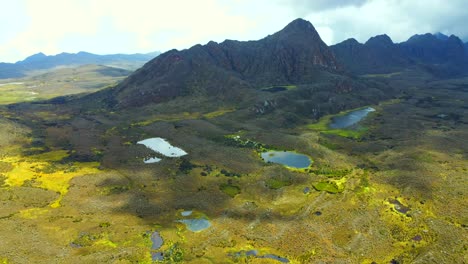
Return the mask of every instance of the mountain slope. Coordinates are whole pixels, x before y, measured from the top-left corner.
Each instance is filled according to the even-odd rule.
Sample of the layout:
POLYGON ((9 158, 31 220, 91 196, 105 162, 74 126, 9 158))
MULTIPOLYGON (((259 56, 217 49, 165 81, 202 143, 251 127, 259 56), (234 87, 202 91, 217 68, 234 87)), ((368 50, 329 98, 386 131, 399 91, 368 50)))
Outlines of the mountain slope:
POLYGON ((423 35, 415 35, 406 41, 398 44, 393 43, 389 37, 385 35, 381 35, 370 38, 365 44, 360 44, 356 40, 350 39, 330 47, 336 55, 339 61, 349 70, 355 74, 389 73, 399 71, 412 66, 419 66, 440 77, 445 77, 462 74, 466 71, 468 63, 466 57, 467 53, 461 40, 457 37, 453 35, 449 37, 440 33, 434 34, 427 33, 423 35))
POLYGON ((412 64, 412 61, 403 54, 387 35, 381 35, 370 38, 365 44, 358 43, 355 39, 350 39, 330 47, 336 55, 339 61, 349 70, 354 73, 360 74, 371 73, 385 73, 397 71, 402 67, 406 67, 412 64))
POLYGON ((468 42, 467 42, 465 43, 464 44, 465 50, 465 54, 468 58, 468 42))
POLYGON ((465 74, 468 68, 467 54, 463 42, 457 37, 453 35, 447 38, 443 38, 428 33, 423 35, 414 35, 407 41, 399 44, 400 48, 404 54, 424 66, 428 71, 437 76, 445 78, 465 74))
POLYGON ((84 52, 79 52, 75 54, 71 53, 62 53, 57 55, 49 56, 42 53, 35 54, 25 59, 25 60, 14 63, 0 63, 0 79, 24 77, 32 72, 51 69, 57 67, 64 67, 86 65, 90 64, 105 65, 126 68, 133 70, 141 66, 148 61, 160 54, 156 52, 145 54, 122 54, 100 55, 84 52))
POLYGON ((261 40, 244 42, 228 40, 221 43, 210 42, 203 46, 198 44, 187 50, 178 51, 173 50, 159 56, 134 73, 113 90, 113 96, 121 106, 130 106, 139 105, 151 102, 161 102, 180 95, 197 94, 216 94, 225 93, 242 88, 256 88, 280 84, 293 84, 310 83, 323 71, 337 72, 341 69, 337 62, 333 53, 322 40, 310 22, 297 18, 282 30, 261 40))
POLYGON ((404 42, 399 45, 402 51, 405 55, 423 63, 429 64, 452 63, 462 63, 465 52, 463 43, 459 38, 453 35, 445 39, 436 36, 429 33, 422 35, 413 35, 408 41, 404 42))

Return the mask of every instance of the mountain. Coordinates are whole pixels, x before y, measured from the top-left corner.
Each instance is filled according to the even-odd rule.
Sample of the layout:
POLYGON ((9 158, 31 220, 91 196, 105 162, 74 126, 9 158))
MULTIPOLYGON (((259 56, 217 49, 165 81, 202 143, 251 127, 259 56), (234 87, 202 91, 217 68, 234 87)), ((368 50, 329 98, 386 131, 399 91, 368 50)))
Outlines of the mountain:
POLYGON ((435 33, 434 35, 437 39, 442 40, 444 41, 449 39, 449 36, 446 35, 440 32, 435 33))
POLYGON ((412 61, 406 57, 387 35, 379 35, 369 39, 365 44, 361 44, 354 39, 350 39, 330 47, 337 57, 340 62, 350 71, 358 74, 391 72, 396 71, 401 67, 411 65, 412 61))
POLYGON ((459 75, 466 73, 468 66, 467 54, 463 42, 457 37, 453 35, 447 38, 441 38, 428 33, 423 35, 413 35, 408 41, 404 42, 399 45, 403 53, 417 62, 423 65, 431 73, 440 77, 449 77, 459 75))
POLYGON ((461 63, 465 53, 464 46, 461 40, 457 36, 452 35, 446 39, 441 39, 434 35, 428 33, 423 35, 415 35, 408 39, 407 41, 400 44, 401 50, 409 57, 413 58, 418 61, 423 63, 430 64, 453 63, 461 63))
POLYGON ((468 42, 466 42, 465 44, 464 42, 465 52, 466 56, 468 57, 468 42))
POLYGON ((459 38, 453 35, 449 37, 440 33, 434 34, 427 33, 423 35, 414 35, 406 41, 398 44, 392 42, 390 38, 385 35, 381 35, 370 38, 365 44, 360 44, 356 40, 350 39, 330 47, 336 55, 339 61, 349 70, 355 74, 387 73, 400 71, 410 66, 419 66, 424 68, 436 75, 445 76, 461 74, 465 72, 468 64, 464 44, 459 38))
POLYGON ((86 52, 79 52, 77 53, 61 53, 57 55, 49 56, 42 53, 38 53, 28 57, 25 60, 14 63, 0 63, 0 79, 24 77, 32 72, 37 71, 46 70, 58 67, 64 67, 86 65, 90 64, 103 65, 125 68, 133 70, 141 66, 148 61, 160 54, 156 52, 145 54, 123 54, 99 55, 86 52))
POLYGON ((139 105, 151 102, 161 102, 180 95, 199 94, 222 94, 244 88, 256 88, 276 85, 308 83, 313 82, 322 71, 336 72, 342 70, 333 53, 323 41, 311 23, 302 19, 298 19, 293 21, 280 31, 257 41, 246 41, 246 42, 227 40, 221 43, 211 42, 205 45, 197 45, 182 51, 172 50, 157 57, 138 70, 114 89, 112 96, 120 106, 130 106, 139 105))

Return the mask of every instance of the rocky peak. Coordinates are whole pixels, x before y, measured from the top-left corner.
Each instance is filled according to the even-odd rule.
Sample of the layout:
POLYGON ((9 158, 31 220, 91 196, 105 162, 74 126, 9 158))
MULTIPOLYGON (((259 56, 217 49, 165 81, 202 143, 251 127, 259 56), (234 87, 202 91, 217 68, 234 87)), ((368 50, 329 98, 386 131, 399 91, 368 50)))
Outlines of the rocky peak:
POLYGON ((299 18, 291 22, 285 27, 281 30, 270 36, 266 39, 284 40, 293 42, 306 41, 318 41, 324 44, 320 37, 318 33, 310 22, 299 18))
POLYGON ((370 38, 365 44, 366 45, 384 47, 389 47, 394 45, 393 41, 391 39, 388 35, 384 34, 380 35, 378 35, 370 38))
POLYGON ((26 58, 23 62, 31 62, 41 60, 47 57, 44 53, 40 52, 39 53, 32 55, 26 58))
POLYGON ((463 43, 462 40, 458 37, 454 35, 450 35, 450 37, 448 37, 446 41, 449 43, 456 43, 458 45, 462 45, 463 47, 463 43))
POLYGON ((435 37, 440 40, 447 40, 449 37, 446 35, 440 32, 438 32, 434 34, 435 37))
POLYGON ((310 22, 300 18, 298 18, 289 23, 286 27, 285 27, 279 32, 286 33, 293 33, 316 32, 315 28, 313 26, 310 22))
POLYGON ((343 44, 350 45, 358 45, 362 43, 359 43, 356 39, 352 38, 350 38, 342 42, 343 44))
POLYGON ((428 41, 435 41, 439 40, 437 37, 432 34, 428 33, 424 34, 416 34, 410 37, 406 42, 407 43, 423 42, 428 41))

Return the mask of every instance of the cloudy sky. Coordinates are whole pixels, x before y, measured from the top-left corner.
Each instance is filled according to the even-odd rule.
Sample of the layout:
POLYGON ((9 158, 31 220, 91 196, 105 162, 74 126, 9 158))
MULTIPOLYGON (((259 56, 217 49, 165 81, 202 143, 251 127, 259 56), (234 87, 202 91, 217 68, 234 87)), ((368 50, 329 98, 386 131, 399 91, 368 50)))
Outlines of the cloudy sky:
POLYGON ((396 42, 404 41, 415 33, 438 32, 457 35, 468 41, 468 10, 466 0, 273 0, 83 0, 0 0, 0 62, 15 62, 35 53, 42 52, 50 56, 62 52, 71 52, 86 51, 100 54, 166 51, 173 48, 184 49, 199 43, 205 44, 210 40, 220 42, 226 39, 255 40, 278 31, 295 18, 301 17, 311 22, 327 44, 334 44, 352 37, 363 43, 370 37, 379 34, 386 33, 396 42))

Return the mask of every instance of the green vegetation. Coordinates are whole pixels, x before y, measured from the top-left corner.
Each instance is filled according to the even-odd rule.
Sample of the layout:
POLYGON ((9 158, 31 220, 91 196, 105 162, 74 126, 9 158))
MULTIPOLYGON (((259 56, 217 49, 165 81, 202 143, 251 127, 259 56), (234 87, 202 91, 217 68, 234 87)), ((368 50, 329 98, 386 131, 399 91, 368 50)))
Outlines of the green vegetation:
POLYGON ((273 190, 279 189, 286 186, 290 186, 292 183, 293 182, 289 179, 285 179, 271 178, 266 181, 266 185, 271 189, 275 189, 273 190))
POLYGON ((171 114, 167 115, 161 114, 147 120, 134 123, 131 124, 132 127, 138 127, 147 126, 156 122, 162 122, 160 121, 169 122, 185 120, 198 119, 202 118, 211 119, 219 117, 231 112, 235 112, 235 109, 226 109, 222 108, 215 111, 202 114, 198 112, 184 112, 180 114, 171 114))
POLYGON ((340 193, 344 191, 344 183, 346 183, 346 179, 344 178, 340 180, 331 180, 320 182, 313 184, 313 187, 318 191, 326 191, 326 192, 335 194, 336 193, 340 193))
POLYGON ((179 243, 174 243, 168 250, 164 252, 164 260, 162 261, 169 263, 178 263, 183 261, 184 259, 184 251, 181 247, 179 243))
POLYGON ((221 184, 220 186, 220 190, 226 194, 233 198, 238 194, 242 191, 241 190, 239 186, 234 185, 227 183, 229 184, 221 184))

